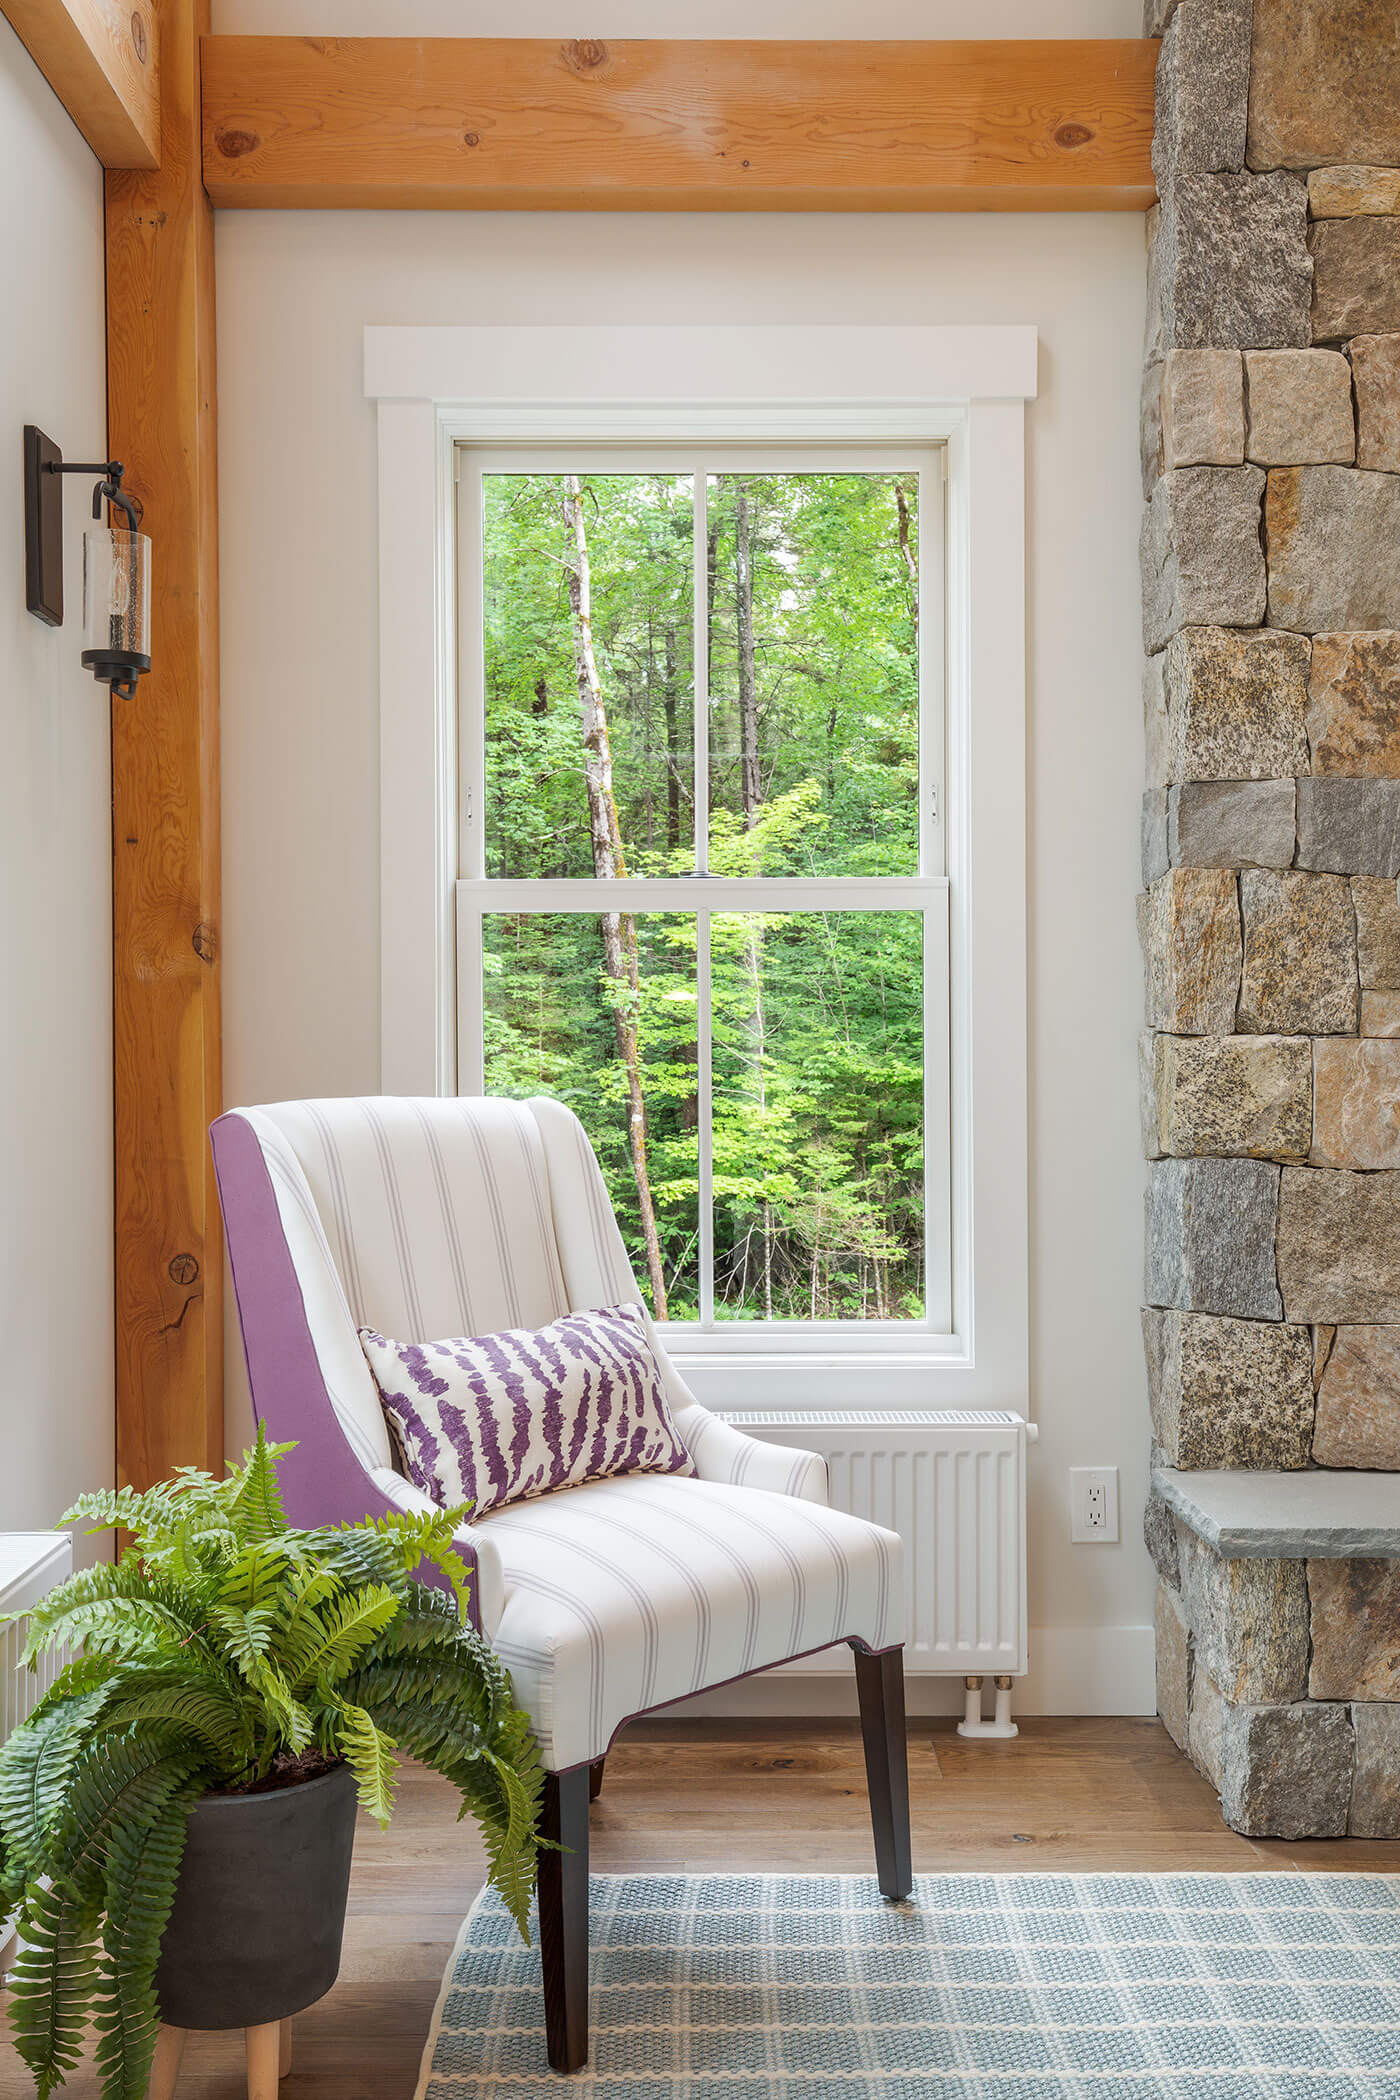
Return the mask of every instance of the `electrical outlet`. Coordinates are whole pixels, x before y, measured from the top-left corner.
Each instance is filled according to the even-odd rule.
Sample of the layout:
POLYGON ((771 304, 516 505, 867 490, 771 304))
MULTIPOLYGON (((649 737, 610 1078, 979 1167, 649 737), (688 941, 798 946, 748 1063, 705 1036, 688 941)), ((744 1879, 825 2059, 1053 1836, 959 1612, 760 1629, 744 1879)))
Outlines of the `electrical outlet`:
POLYGON ((1117 1467, 1103 1468, 1071 1467, 1070 1472, 1071 1542, 1115 1542, 1119 1539, 1118 1472, 1117 1467))

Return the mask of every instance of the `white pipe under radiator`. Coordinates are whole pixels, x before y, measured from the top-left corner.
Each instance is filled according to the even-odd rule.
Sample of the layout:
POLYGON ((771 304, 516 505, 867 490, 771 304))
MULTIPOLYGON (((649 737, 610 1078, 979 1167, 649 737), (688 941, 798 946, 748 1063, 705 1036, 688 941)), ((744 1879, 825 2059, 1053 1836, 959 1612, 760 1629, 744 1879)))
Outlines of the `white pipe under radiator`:
POLYGON ((968 1682, 962 1734, 1015 1735, 1009 1715, 1011 1680, 1027 1670, 1026 1509, 1026 1449, 1036 1430, 1017 1414, 1001 1410, 940 1412, 726 1413, 723 1419, 763 1440, 818 1451, 827 1459, 832 1505, 896 1531, 904 1541, 906 1582, 906 1670, 912 1674, 959 1676, 968 1682), (995 1719, 981 1721, 981 1679, 996 1679, 995 1719))

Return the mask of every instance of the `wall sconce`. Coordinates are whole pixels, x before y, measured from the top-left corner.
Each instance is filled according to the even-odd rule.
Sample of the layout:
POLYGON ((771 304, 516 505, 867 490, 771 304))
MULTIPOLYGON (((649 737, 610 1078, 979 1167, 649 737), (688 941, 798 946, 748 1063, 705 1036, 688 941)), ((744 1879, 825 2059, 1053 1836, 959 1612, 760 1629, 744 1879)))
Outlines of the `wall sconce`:
POLYGON ((120 487, 124 470, 121 462, 65 463, 59 448, 34 425, 24 429, 25 494, 26 601, 28 610, 51 627, 63 624, 62 475, 83 474, 99 476, 93 494, 93 526, 84 533, 84 645, 80 661, 119 698, 133 698, 139 676, 149 670, 151 543, 139 530, 142 507, 120 487), (102 524, 103 501, 126 522, 102 524))

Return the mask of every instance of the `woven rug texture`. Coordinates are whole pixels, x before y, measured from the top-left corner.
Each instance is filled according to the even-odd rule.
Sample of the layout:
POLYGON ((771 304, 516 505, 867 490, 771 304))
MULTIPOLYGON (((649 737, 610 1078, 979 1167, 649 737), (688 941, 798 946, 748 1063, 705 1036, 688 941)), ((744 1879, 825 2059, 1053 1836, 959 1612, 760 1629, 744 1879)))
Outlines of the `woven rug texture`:
POLYGON ((912 1901, 887 1906, 869 1878, 846 1876, 617 1876, 592 1880, 591 2053, 587 2071, 563 2081, 546 2069, 538 1952, 524 1948, 500 1903, 487 1891, 465 1921, 434 2014, 416 2100, 725 2100, 1060 2100, 1060 2096, 1207 2096, 1212 2100, 1340 2100, 1340 2096, 1400 2096, 1400 1876, 1283 1872, 1240 1875, 946 1875, 919 1877, 912 1901))

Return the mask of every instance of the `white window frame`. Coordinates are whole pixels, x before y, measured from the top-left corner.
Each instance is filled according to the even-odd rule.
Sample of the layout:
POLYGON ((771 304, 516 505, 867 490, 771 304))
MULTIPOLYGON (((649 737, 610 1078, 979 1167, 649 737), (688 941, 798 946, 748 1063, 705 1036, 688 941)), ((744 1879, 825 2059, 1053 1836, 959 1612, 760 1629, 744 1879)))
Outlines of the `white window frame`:
POLYGON ((946 848, 951 1119, 952 1319, 947 1334, 819 1337, 749 1322, 672 1352, 701 1399, 727 1406, 1010 1406, 1028 1412, 1024 405, 1036 392, 1037 340, 1033 327, 637 327, 366 328, 365 391, 378 413, 381 833, 381 1084, 386 1093, 451 1094, 457 1087, 458 696, 456 458, 461 444, 530 444, 565 435, 595 443, 789 442, 943 446, 947 463, 946 848))

